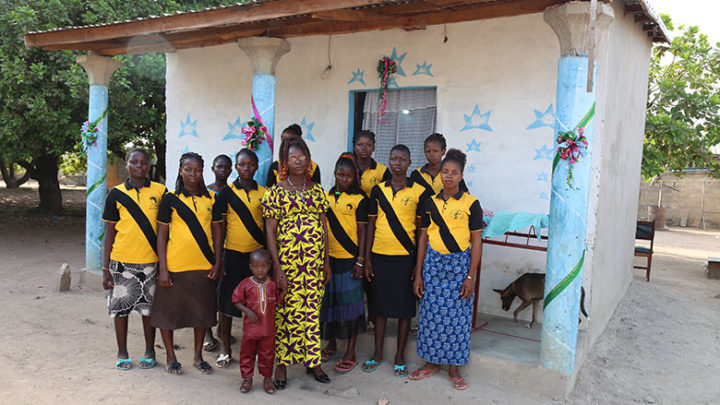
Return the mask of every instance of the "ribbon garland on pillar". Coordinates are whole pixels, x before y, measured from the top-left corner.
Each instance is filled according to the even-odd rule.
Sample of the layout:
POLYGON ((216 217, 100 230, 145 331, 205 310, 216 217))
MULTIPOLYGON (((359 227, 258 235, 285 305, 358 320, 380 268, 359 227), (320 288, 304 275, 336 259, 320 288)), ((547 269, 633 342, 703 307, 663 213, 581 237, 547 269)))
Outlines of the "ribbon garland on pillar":
POLYGON ((381 124, 385 122, 384 118, 388 100, 387 99, 387 95, 390 77, 397 72, 397 63, 391 59, 386 57, 384 57, 379 60, 377 68, 378 74, 381 80, 381 86, 379 94, 379 97, 381 101, 379 113, 381 124))
POLYGON ((86 121, 82 124, 81 131, 81 140, 78 145, 84 155, 86 155, 89 148, 97 145, 97 140, 99 131, 98 127, 100 123, 106 116, 108 112, 106 108, 103 113, 93 121, 86 121))
POLYGON ((244 146, 251 150, 256 151, 260 144, 265 140, 267 141, 272 153, 273 150, 273 144, 272 139, 258 111, 253 97, 251 97, 251 104, 253 111, 253 117, 247 122, 247 126, 242 128, 241 132, 247 136, 241 143, 244 146))
POLYGON ((592 107, 579 123, 575 127, 572 131, 558 131, 558 136, 556 140, 558 146, 553 163, 552 172, 554 172, 560 159, 568 161, 568 172, 567 183, 570 188, 575 188, 573 184, 573 165, 580 159, 583 154, 582 152, 587 149, 588 143, 584 133, 587 125, 594 115, 595 109, 595 102, 592 107))

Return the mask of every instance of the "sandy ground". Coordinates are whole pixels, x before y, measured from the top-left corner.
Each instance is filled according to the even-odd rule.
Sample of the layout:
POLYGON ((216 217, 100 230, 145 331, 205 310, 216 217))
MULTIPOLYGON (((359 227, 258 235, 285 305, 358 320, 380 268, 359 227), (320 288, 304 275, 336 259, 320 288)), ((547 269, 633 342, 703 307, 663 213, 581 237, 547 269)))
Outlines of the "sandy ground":
MULTIPOLYGON (((644 273, 637 271, 627 294, 594 347, 580 372, 575 390, 566 400, 542 398, 527 392, 510 390, 479 379, 470 381, 468 391, 454 392, 446 379, 439 376, 418 383, 393 377, 388 361, 371 375, 357 369, 347 375, 337 375, 329 366, 325 369, 334 381, 328 385, 314 383, 299 366, 289 369, 289 388, 271 397, 262 392, 257 375, 255 390, 247 396, 239 393, 240 374, 235 361, 229 369, 220 369, 208 377, 191 368, 191 331, 185 330, 176 333, 179 360, 185 364, 185 375, 167 376, 162 369, 119 371, 114 368, 116 349, 112 324, 106 312, 104 293, 75 287, 64 293, 55 292, 56 274, 62 262, 70 263, 75 278, 84 261, 84 190, 67 190, 63 192, 67 214, 58 218, 42 218, 26 211, 36 203, 37 191, 29 186, 18 190, 0 189, 0 362, 0 403, 24 404, 70 403, 194 403, 202 400, 221 404, 253 400, 279 404, 304 402, 310 404, 372 404, 381 396, 389 398, 391 404, 482 403, 524 404, 547 403, 589 404, 660 403, 696 404, 720 402, 720 280, 705 279, 704 266, 708 256, 720 256, 720 232, 691 229, 675 229, 657 234, 653 271, 650 284, 644 281, 644 273)), ((129 350, 136 363, 143 350, 140 317, 132 316, 130 322, 129 350)), ((359 359, 367 359, 370 347, 360 347, 358 354, 359 359)), ((414 354, 407 353, 411 369, 420 363, 414 354)), ((158 348, 158 359, 164 364, 164 351, 158 348)), ((209 354, 205 359, 214 361, 214 354, 209 354)))

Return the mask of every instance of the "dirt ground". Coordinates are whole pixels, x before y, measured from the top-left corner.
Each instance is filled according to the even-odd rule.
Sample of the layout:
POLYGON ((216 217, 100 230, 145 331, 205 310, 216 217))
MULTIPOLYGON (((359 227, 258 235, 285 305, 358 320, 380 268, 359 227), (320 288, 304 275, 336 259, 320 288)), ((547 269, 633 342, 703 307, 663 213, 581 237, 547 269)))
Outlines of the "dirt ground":
MULTIPOLYGON (((705 278, 704 265, 708 256, 720 256, 720 232, 675 228, 657 234, 651 283, 646 283, 642 271, 637 271, 628 292, 581 369, 576 387, 568 399, 548 399, 498 386, 481 379, 470 381, 467 391, 453 392, 446 378, 437 376, 419 383, 393 377, 387 361, 375 373, 367 374, 357 369, 345 376, 326 368, 333 381, 329 386, 313 382, 300 367, 289 368, 289 388, 271 397, 262 392, 257 375, 254 391, 246 396, 238 392, 240 377, 237 362, 206 377, 191 367, 192 333, 187 329, 176 333, 179 360, 186 365, 184 376, 166 375, 161 366, 151 370, 139 370, 136 363, 144 348, 139 317, 132 315, 130 323, 129 349, 136 366, 128 372, 114 369, 116 345, 111 321, 106 313, 104 293, 73 287, 70 292, 56 293, 56 274, 62 262, 70 263, 75 278, 84 261, 84 190, 63 190, 67 214, 57 218, 45 218, 27 212, 37 201, 37 189, 26 187, 16 190, 0 189, 0 334, 0 403, 22 404, 67 403, 192 403, 203 401, 221 404, 253 400, 279 404, 304 402, 310 404, 371 404, 384 395, 393 404, 480 403, 527 404, 543 403, 590 404, 658 403, 679 404, 720 403, 720 281, 705 278)), ((419 365, 416 355, 407 353, 411 369, 419 365)), ((360 347, 357 357, 367 359, 370 347, 360 347)), ((158 348, 158 358, 164 366, 164 351, 158 348)), ((215 362, 212 353, 205 359, 215 362)))

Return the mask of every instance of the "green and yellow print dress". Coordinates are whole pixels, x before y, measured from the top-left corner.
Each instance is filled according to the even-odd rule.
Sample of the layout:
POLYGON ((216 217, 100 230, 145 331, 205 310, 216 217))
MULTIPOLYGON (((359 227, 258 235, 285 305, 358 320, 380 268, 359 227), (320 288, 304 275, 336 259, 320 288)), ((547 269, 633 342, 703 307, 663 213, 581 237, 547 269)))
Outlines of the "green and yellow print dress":
POLYGON ((311 189, 301 193, 286 190, 277 185, 270 188, 262 199, 263 216, 278 220, 277 237, 280 264, 288 280, 288 289, 282 303, 276 306, 276 361, 278 365, 291 365, 301 363, 308 367, 315 367, 321 365, 321 348, 319 318, 323 292, 324 229, 320 218, 329 208, 325 193, 319 184, 315 184, 311 189))

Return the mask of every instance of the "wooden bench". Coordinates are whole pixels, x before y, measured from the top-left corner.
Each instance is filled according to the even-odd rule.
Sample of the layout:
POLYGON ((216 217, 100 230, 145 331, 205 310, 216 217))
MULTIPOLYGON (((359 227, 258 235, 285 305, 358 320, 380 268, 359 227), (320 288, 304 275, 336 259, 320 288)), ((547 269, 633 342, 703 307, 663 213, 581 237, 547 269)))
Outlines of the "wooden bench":
POLYGON ((639 257, 645 257, 647 260, 646 266, 634 265, 634 269, 646 269, 646 279, 649 283, 652 260, 655 229, 655 221, 637 221, 635 240, 645 240, 650 241, 650 247, 639 246, 635 246, 634 251, 634 256, 639 257))

